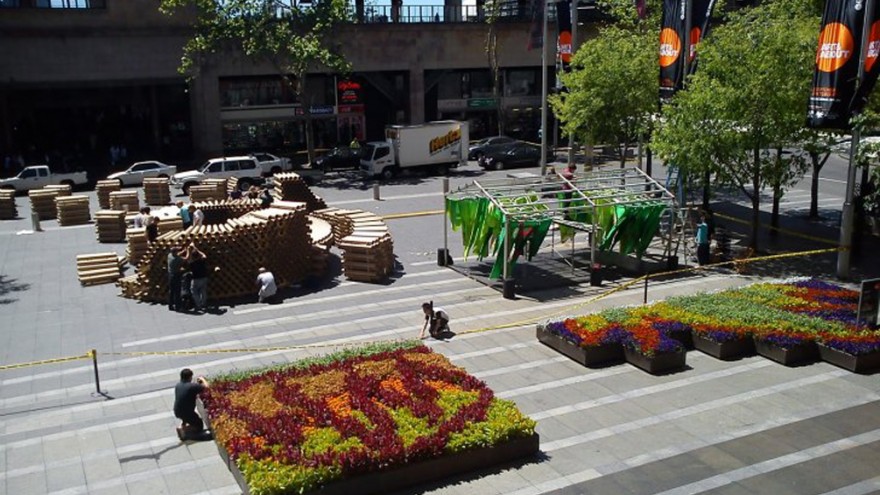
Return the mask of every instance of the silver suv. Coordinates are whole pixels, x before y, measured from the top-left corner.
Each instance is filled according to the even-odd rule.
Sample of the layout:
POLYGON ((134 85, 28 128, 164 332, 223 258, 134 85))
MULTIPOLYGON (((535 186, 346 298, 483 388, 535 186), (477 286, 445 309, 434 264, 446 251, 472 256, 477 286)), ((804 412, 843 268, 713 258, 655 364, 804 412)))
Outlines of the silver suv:
POLYGON ((206 178, 219 178, 224 179, 235 177, 239 179, 238 184, 241 190, 247 190, 251 185, 261 183, 261 169, 253 156, 236 156, 210 159, 197 170, 182 172, 173 175, 170 181, 172 187, 182 190, 185 194, 189 194, 189 188, 200 183, 206 178))

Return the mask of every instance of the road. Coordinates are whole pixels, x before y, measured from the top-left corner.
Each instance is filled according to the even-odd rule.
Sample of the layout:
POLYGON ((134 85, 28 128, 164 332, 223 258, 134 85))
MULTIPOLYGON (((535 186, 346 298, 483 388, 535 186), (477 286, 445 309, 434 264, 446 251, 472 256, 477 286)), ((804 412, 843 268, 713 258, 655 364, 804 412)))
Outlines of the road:
MULTIPOLYGON (((492 289, 436 264, 436 250, 444 242, 441 216, 388 219, 400 268, 390 283, 378 285, 351 282, 336 274, 318 289, 296 289, 279 305, 248 303, 222 307, 218 314, 188 315, 119 297, 115 286, 80 287, 75 278, 74 255, 124 249, 124 245, 98 245, 91 226, 61 228, 44 221, 45 233, 27 234, 28 220, 0 221, 0 365, 81 354, 97 348, 102 389, 112 400, 96 394, 92 363, 86 360, 0 371, 0 494, 230 494, 241 493, 212 443, 181 444, 175 436, 171 389, 182 366, 207 374, 288 361, 328 352, 346 344, 415 337, 422 323, 420 303, 431 298, 450 313, 452 330, 461 334, 448 341, 425 341, 537 420, 543 454, 535 459, 412 489, 406 493, 458 494, 693 493, 870 493, 880 491, 876 466, 880 465, 880 383, 875 377, 855 375, 823 363, 790 369, 757 357, 727 363, 690 351, 686 371, 656 378, 627 365, 588 370, 536 342, 533 321, 641 302, 641 291, 624 291, 585 306, 586 299, 611 287, 575 286, 562 296, 552 290, 508 301, 492 289), (205 351, 195 355, 138 355, 142 351, 194 350, 205 351), (212 349, 294 347, 215 355, 212 349)), ((341 178, 314 188, 330 205, 387 214, 442 209, 440 178, 404 178, 381 188, 382 201, 373 201, 370 185, 341 178)), ((756 279, 714 272, 651 286, 650 299, 747 284, 756 279)), ((484 175, 470 166, 449 179, 453 189, 484 175)), ((837 166, 828 165, 823 190, 836 188, 837 166)), ((27 219, 27 198, 18 198, 19 213, 27 219)), ((453 235, 449 245, 460 258, 460 244, 453 235)))

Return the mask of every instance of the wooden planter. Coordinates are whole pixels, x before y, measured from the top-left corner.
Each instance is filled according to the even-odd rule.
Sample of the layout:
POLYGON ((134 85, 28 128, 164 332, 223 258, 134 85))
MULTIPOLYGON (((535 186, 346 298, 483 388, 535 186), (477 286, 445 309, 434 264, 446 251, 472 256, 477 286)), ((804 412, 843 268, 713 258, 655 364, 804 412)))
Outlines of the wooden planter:
POLYGON ((691 331, 683 331, 681 332, 670 332, 666 334, 668 337, 678 341, 686 350, 691 350, 695 349, 695 345, 693 336, 691 331))
MULTIPOLYGON (((368 473, 332 482, 310 493, 325 495, 347 495, 355 493, 364 495, 381 494, 431 482, 445 478, 510 462, 522 458, 532 456, 539 451, 539 435, 536 433, 531 436, 512 440, 492 447, 482 448, 412 463, 381 471, 368 473)), ((250 495, 250 489, 243 475, 224 447, 217 444, 219 453, 239 485, 244 495, 250 495)), ((200 400, 196 405, 206 424, 210 429, 207 415, 200 400)), ((299 494, 295 488, 282 493, 299 494)))
POLYGON ((880 351, 859 355, 852 355, 839 350, 818 344, 818 350, 820 357, 823 361, 827 362, 856 373, 871 373, 880 369, 880 351))
POLYGON ((651 374, 664 374, 684 368, 686 361, 686 351, 683 349, 677 352, 661 353, 655 354, 652 358, 624 346, 624 353, 627 362, 651 374))
POLYGON ((805 342, 791 348, 786 349, 765 341, 755 339, 755 346, 758 354, 781 364, 788 366, 795 366, 809 364, 816 362, 819 358, 818 345, 814 342, 805 342))
POLYGON ((589 367, 601 367, 624 362, 623 346, 619 344, 606 344, 598 346, 581 347, 563 338, 544 329, 543 325, 538 325, 536 335, 539 341, 551 348, 584 366, 589 367))
POLYGON ((738 339, 722 342, 717 342, 707 338, 696 332, 692 332, 694 345, 697 350, 721 360, 735 360, 747 356, 755 355, 755 344, 753 339, 749 337, 742 337, 738 339))

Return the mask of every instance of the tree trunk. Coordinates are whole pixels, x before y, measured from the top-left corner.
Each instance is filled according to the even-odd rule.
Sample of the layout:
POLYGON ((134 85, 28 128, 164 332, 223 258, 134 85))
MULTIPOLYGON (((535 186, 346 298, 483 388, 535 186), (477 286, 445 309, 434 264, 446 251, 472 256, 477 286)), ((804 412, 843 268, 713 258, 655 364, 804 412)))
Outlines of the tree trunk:
POLYGON ((809 218, 814 220, 819 218, 818 209, 818 198, 819 174, 822 166, 820 163, 818 153, 814 152, 809 152, 812 165, 811 190, 811 198, 810 203, 809 218))
POLYGON ((307 154, 308 163, 312 164, 315 163, 315 153, 314 142, 313 121, 310 109, 310 99, 306 97, 308 94, 306 84, 306 74, 298 74, 300 94, 300 100, 305 118, 305 131, 307 154))
POLYGON ((779 206, 782 195, 782 189, 781 178, 782 174, 781 169, 782 164, 781 161, 782 150, 777 147, 776 164, 776 170, 781 172, 778 177, 774 178, 772 186, 773 186, 773 200, 771 218, 771 235, 776 235, 779 224, 779 206))
POLYGON ((623 169, 625 168, 626 156, 629 144, 628 141, 624 141, 619 148, 620 152, 619 156, 620 158, 620 168, 623 169))
POLYGON ((710 192, 711 172, 709 171, 705 171, 703 179, 703 187, 702 208, 706 211, 710 211, 710 192))
POLYGON ((759 244, 760 210, 760 149, 757 145, 753 151, 754 155, 754 160, 752 174, 752 227, 751 232, 750 247, 757 253, 759 244))

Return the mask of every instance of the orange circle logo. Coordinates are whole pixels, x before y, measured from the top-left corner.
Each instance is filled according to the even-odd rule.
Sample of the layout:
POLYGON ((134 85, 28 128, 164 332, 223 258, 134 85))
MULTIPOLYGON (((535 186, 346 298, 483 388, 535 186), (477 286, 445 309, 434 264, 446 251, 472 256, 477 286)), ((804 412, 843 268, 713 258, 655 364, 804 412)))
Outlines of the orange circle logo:
POLYGON ((865 60, 865 70, 869 73, 880 55, 880 21, 878 21, 873 23, 869 34, 868 43, 868 48, 865 60))
POLYGON ((670 28, 664 28, 660 34, 660 39, 659 62, 662 68, 668 67, 675 63, 678 58, 681 48, 681 41, 676 31, 670 28))
POLYGON ((563 31, 559 33, 558 40, 558 47, 561 59, 565 63, 570 63, 572 55, 572 37, 571 32, 567 31, 563 31))
POLYGON ((689 62, 694 60, 696 53, 696 46, 700 41, 701 33, 701 29, 698 27, 694 27, 690 33, 689 61, 689 62))
POLYGON ((846 26, 840 23, 830 23, 820 32, 819 42, 816 59, 816 66, 819 71, 829 73, 837 70, 849 61, 853 54, 853 47, 854 43, 852 34, 846 26))

